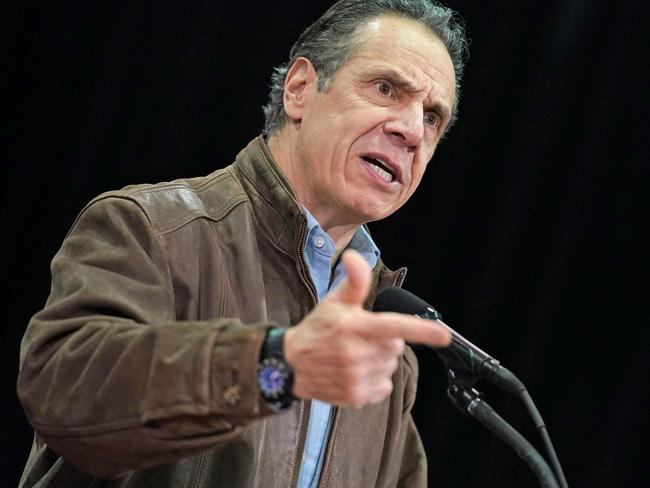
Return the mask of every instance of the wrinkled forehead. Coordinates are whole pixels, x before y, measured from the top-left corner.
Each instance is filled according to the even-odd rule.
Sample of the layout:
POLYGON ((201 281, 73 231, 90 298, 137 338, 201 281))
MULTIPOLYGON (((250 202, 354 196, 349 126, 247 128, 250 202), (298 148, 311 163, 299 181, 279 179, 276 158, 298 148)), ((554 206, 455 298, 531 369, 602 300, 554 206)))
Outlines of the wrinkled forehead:
POLYGON ((375 66, 389 67, 394 70, 400 72, 422 91, 435 91, 437 95, 449 100, 450 107, 455 106, 455 72, 452 60, 442 41, 425 25, 412 19, 390 15, 371 18, 357 28, 348 62, 356 64, 363 68, 371 69, 375 66))

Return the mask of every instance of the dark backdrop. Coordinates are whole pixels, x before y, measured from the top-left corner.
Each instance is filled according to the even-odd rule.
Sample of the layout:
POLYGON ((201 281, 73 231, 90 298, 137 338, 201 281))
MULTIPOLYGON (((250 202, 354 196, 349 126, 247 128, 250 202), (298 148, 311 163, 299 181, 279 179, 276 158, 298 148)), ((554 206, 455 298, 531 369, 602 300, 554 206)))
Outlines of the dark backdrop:
MULTIPOLYGON (((568 0, 539 2, 450 0, 467 20, 472 43, 458 125, 439 149, 418 192, 404 208, 387 220, 370 226, 389 266, 409 265, 406 287, 435 304, 450 324, 497 357, 524 380, 542 412, 572 487, 645 486, 648 447, 648 243, 648 185, 647 116, 648 68, 645 1, 568 0)), ((79 209, 97 193, 131 184, 206 174, 230 162, 243 146, 260 131, 271 67, 283 62, 296 35, 329 5, 330 1, 227 2, 193 0, 182 2, 51 2, 45 6, 26 1, 4 10, 2 25, 7 36, 1 86, 4 99, 2 215, 5 271, 2 328, 2 486, 14 486, 28 453, 32 436, 15 396, 19 341, 29 317, 43 305, 49 290, 49 263, 79 209)), ((505 446, 472 420, 462 416, 446 401, 444 371, 434 354, 420 354, 421 380, 415 415, 429 456, 431 486, 470 487, 520 487, 537 485, 525 465, 505 446)), ((496 390, 485 387, 490 402, 529 438, 538 441, 520 404, 496 390)))

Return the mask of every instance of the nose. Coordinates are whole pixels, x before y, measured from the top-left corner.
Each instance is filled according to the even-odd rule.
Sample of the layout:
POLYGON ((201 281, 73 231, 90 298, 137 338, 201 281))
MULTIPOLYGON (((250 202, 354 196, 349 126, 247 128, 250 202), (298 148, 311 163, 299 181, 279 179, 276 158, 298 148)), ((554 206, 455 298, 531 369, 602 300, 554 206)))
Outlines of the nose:
POLYGON ((410 150, 414 150, 421 142, 424 135, 424 118, 423 107, 421 103, 413 102, 395 107, 391 119, 384 126, 385 130, 401 145, 405 146, 410 150))

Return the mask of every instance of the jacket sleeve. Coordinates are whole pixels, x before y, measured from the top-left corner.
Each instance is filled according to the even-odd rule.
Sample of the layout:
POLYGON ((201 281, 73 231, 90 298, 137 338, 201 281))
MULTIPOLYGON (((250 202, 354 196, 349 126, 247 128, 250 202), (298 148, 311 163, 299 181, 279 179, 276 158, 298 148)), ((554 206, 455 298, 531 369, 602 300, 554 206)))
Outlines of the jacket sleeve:
POLYGON ((98 477, 109 478, 188 455, 236 436, 252 420, 272 413, 261 398, 257 386, 255 366, 268 323, 242 324, 236 319, 218 319, 206 321, 176 321, 173 290, 164 244, 153 230, 147 216, 134 201, 120 198, 105 198, 91 204, 80 214, 52 263, 52 288, 46 306, 31 319, 21 345, 21 366, 17 385, 18 395, 30 423, 51 449, 81 469, 98 477))
POLYGON ((425 451, 422 442, 411 413, 412 408, 416 398, 416 389, 419 370, 416 356, 410 348, 407 348, 405 356, 406 365, 410 372, 411 377, 407 380, 405 392, 401 438, 403 439, 403 449, 399 469, 399 476, 397 486, 405 488, 427 488, 427 461, 425 451))

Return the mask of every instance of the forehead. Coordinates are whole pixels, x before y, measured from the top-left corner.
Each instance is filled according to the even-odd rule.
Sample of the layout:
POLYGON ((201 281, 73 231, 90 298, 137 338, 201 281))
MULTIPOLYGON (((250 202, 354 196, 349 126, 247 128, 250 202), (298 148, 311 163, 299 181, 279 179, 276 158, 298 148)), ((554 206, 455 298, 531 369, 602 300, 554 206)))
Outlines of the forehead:
POLYGON ((358 72, 369 72, 387 70, 396 71, 413 83, 421 91, 425 92, 430 96, 448 101, 451 107, 453 103, 455 91, 455 79, 453 63, 442 41, 425 26, 414 20, 393 16, 380 16, 369 20, 358 28, 355 37, 357 48, 346 64, 358 72))

